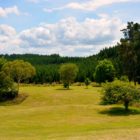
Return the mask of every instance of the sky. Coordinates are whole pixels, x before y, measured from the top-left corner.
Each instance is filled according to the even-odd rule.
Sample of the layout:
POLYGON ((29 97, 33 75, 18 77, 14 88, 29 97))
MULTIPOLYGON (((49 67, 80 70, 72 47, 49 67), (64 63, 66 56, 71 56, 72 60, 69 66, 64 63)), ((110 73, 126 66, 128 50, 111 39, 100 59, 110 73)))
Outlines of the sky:
POLYGON ((140 23, 140 0, 0 0, 0 54, 23 54, 27 53, 40 54, 59 54, 62 56, 87 56, 91 55, 96 54, 103 48, 113 46, 117 44, 123 35, 120 30, 126 27, 127 22, 131 21, 140 23))

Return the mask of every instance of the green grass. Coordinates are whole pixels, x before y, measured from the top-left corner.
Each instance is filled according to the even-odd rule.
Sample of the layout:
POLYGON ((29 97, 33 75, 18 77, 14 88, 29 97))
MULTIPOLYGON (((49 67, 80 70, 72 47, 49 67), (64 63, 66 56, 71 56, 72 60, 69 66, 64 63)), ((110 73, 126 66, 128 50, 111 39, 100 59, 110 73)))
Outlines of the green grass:
POLYGON ((15 100, 11 102, 1 103, 0 106, 0 140, 63 140, 94 140, 92 139, 101 140, 139 140, 140 138, 139 131, 140 133, 140 109, 131 108, 131 110, 126 113, 123 109, 123 105, 122 107, 117 105, 113 106, 106 106, 100 105, 100 99, 101 95, 100 93, 101 87, 90 87, 87 89, 83 86, 72 86, 70 90, 63 90, 61 86, 22 86, 20 89, 20 96, 15 100))

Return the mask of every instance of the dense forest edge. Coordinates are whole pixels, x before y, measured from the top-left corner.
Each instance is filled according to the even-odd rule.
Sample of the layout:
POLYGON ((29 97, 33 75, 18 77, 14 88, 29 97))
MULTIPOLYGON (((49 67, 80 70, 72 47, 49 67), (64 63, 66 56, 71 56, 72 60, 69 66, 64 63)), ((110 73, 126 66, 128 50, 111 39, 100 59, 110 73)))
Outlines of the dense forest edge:
POLYGON ((97 65, 99 60, 102 60, 106 58, 111 60, 118 70, 117 76, 120 77, 121 75, 121 67, 116 64, 118 54, 114 51, 117 49, 117 46, 110 48, 106 48, 100 51, 101 52, 97 54, 92 56, 86 57, 63 57, 58 54, 47 55, 29 54, 22 54, 0 55, 0 57, 2 57, 9 61, 19 60, 23 60, 31 63, 36 69, 36 74, 32 79, 28 79, 28 81, 24 81, 24 82, 29 83, 33 83, 40 84, 47 83, 60 82, 59 69, 62 64, 67 63, 72 63, 76 64, 79 68, 79 71, 75 80, 75 82, 84 82, 86 77, 88 77, 91 81, 95 81, 94 80, 93 74, 97 65))

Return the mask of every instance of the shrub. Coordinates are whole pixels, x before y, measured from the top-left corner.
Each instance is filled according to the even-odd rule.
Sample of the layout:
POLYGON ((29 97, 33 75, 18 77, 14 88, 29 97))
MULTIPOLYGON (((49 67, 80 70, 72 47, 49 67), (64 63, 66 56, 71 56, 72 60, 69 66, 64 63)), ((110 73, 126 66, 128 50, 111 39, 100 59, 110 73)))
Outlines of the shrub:
POLYGON ((69 88, 69 83, 68 82, 64 82, 63 84, 64 88, 68 88, 67 89, 69 88))
POLYGON ((86 78, 85 80, 85 84, 88 89, 89 84, 90 86, 90 82, 89 78, 86 78))
POLYGON ((13 99, 18 95, 18 91, 16 90, 4 91, 6 90, 0 90, 0 101, 4 101, 13 99))
POLYGON ((103 90, 104 96, 103 94, 102 102, 105 104, 110 104, 123 103, 126 111, 127 111, 130 104, 130 103, 135 102, 140 100, 140 90, 137 89, 133 86, 132 86, 128 83, 120 81, 115 81, 111 83, 107 83, 103 86, 103 90))
POLYGON ((124 75, 125 76, 121 76, 120 80, 126 82, 128 82, 129 81, 128 76, 124 75))
POLYGON ((15 98, 18 94, 18 91, 17 91, 12 79, 3 72, 0 72, 0 101, 3 101, 15 98))

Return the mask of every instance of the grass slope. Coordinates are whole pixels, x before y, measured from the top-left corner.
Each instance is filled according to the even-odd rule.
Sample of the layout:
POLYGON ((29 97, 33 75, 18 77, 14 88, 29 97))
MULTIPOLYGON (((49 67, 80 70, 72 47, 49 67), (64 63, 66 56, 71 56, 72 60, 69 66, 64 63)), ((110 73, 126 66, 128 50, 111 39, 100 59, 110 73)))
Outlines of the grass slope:
POLYGON ((92 139, 101 140, 136 140, 140 139, 140 134, 139 136, 140 128, 140 110, 133 110, 127 114, 118 106, 113 106, 118 108, 112 108, 112 106, 105 106, 100 105, 100 96, 101 96, 99 87, 90 87, 87 89, 82 86, 74 86, 69 90, 64 90, 59 86, 24 86, 26 87, 21 87, 20 91, 21 95, 27 95, 27 98, 24 100, 17 99, 17 101, 11 103, 9 102, 0 104, 0 140, 48 140, 94 140, 92 139))

